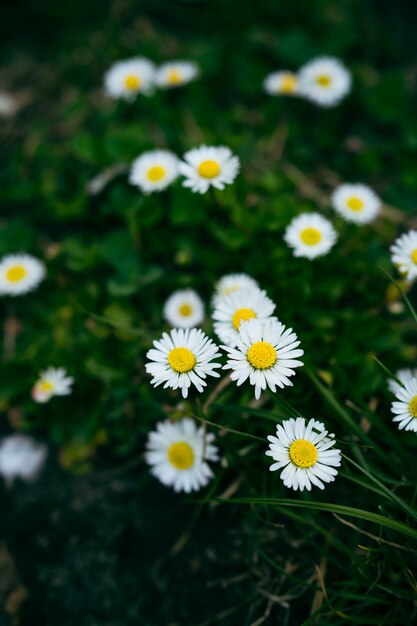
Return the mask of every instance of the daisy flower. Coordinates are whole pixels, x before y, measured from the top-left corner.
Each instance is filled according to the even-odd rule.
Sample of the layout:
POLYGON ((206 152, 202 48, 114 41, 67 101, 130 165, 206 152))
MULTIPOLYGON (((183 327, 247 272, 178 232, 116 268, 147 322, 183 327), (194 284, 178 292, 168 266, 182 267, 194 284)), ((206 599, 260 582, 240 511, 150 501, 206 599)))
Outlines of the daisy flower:
POLYGON ((417 231, 413 230, 398 237, 390 248, 392 261, 398 267, 400 272, 404 274, 409 282, 413 281, 417 276, 417 231))
POLYGON ((174 329, 169 333, 163 333, 162 339, 153 342, 154 348, 148 351, 147 356, 149 361, 146 365, 146 371, 153 376, 151 382, 155 387, 164 383, 164 388, 181 389, 183 398, 187 397, 190 386, 194 385, 200 393, 207 384, 204 379, 208 376, 219 377, 215 369, 222 366, 212 360, 221 355, 216 344, 200 330, 195 329, 174 329))
POLYGON ((351 74, 347 69, 338 59, 331 57, 322 57, 313 60, 303 66, 298 73, 300 93, 317 104, 324 107, 330 107, 339 103, 339 101, 349 93, 351 86, 351 74))
POLYGON ((197 77, 199 73, 199 68, 197 64, 193 62, 179 60, 181 61, 174 61, 168 62, 162 65, 156 70, 155 81, 158 87, 165 89, 174 88, 189 83, 197 77))
POLYGON ((145 456, 145 460, 151 467, 151 473, 165 486, 172 487, 177 492, 183 491, 187 493, 197 491, 208 483, 213 474, 207 461, 218 461, 218 449, 212 444, 215 438, 212 433, 207 433, 203 427, 197 427, 194 421, 186 417, 176 422, 166 421, 158 423, 156 430, 149 434, 145 456))
POLYGON ((243 273, 233 273, 224 276, 218 281, 215 287, 215 293, 213 297, 213 306, 215 306, 217 302, 234 292, 237 292, 243 289, 250 290, 259 290, 260 288, 258 282, 248 275, 243 273))
POLYGON ((394 401, 391 406, 391 410, 394 415, 393 421, 398 423, 398 428, 401 430, 412 431, 417 432, 417 378, 412 378, 404 382, 404 387, 398 390, 395 395, 398 401, 394 401))
POLYGON ((259 399, 262 391, 269 387, 272 392, 276 392, 276 387, 293 386, 288 377, 295 375, 294 368, 302 366, 302 362, 296 359, 304 354, 303 350, 298 348, 300 342, 291 328, 287 328, 277 320, 267 320, 263 321, 251 319, 241 325, 235 348, 226 346, 220 346, 227 352, 228 362, 223 368, 232 370, 230 377, 240 386, 249 378, 249 383, 255 387, 255 398, 259 399))
POLYGON ((71 387, 74 382, 74 378, 67 376, 67 370, 61 367, 61 368, 48 367, 46 370, 42 371, 40 376, 32 390, 32 396, 35 401, 39 403, 46 403, 54 396, 63 396, 71 394, 71 387))
POLYGON ((233 155, 230 149, 224 146, 212 147, 203 145, 187 152, 184 156, 184 161, 180 163, 179 168, 180 173, 185 177, 183 184, 184 187, 189 187, 193 192, 206 193, 210 186, 220 190, 224 189, 225 185, 232 183, 238 174, 240 167, 240 163, 238 157, 233 155))
POLYGON ((0 295, 10 295, 14 296, 26 293, 35 289, 45 276, 46 272, 43 263, 32 256, 23 254, 11 254, 4 257, 0 260, 0 295))
POLYGON ((217 301, 213 312, 214 328, 216 334, 222 342, 230 346, 235 346, 238 338, 238 333, 241 323, 251 319, 264 320, 271 317, 275 309, 275 305, 273 301, 267 297, 266 292, 258 289, 242 289, 236 292, 233 292, 217 301))
POLYGON ((387 382, 389 391, 391 391, 395 396, 400 391, 404 389, 405 384, 409 382, 414 378, 417 380, 417 368, 413 369, 409 369, 401 369, 396 372, 395 376, 403 384, 399 384, 397 381, 390 378, 387 382))
POLYGON ((277 71, 266 76, 263 85, 265 91, 270 95, 298 95, 298 91, 299 83, 297 75, 293 72, 285 71, 277 71))
POLYGON ((138 187, 146 194, 161 191, 168 187, 178 177, 178 170, 179 160, 175 154, 169 151, 163 150, 152 150, 144 153, 135 159, 132 164, 129 176, 129 182, 138 187))
POLYGON ((153 63, 145 58, 138 57, 115 63, 106 73, 104 79, 105 90, 110 97, 130 101, 134 100, 139 93, 149 94, 153 86, 155 71, 153 63))
POLYGON ((202 300, 194 290, 190 289, 176 291, 169 297, 164 306, 164 316, 166 320, 171 326, 181 328, 192 328, 201 324, 204 319, 204 305, 202 300))
POLYGON ((380 210, 381 206, 381 201, 371 188, 361 184, 342 184, 332 193, 331 203, 336 212, 343 217, 346 221, 361 224, 369 223, 376 217, 380 210))
POLYGON ((338 472, 335 468, 341 466, 341 451, 334 448, 335 442, 334 434, 329 434, 322 423, 313 419, 309 420, 307 424, 305 419, 301 417, 285 420, 281 425, 277 425, 276 436, 267 436, 270 442, 269 450, 265 453, 275 461, 270 467, 270 471, 275 471, 283 468, 280 477, 286 487, 302 491, 306 489, 310 492, 312 485, 324 490, 324 483, 333 482, 338 472))
POLYGON ((36 479, 41 470, 47 455, 47 447, 37 442, 29 436, 21 434, 15 434, 4 438, 0 442, 0 473, 8 486, 11 486, 16 478, 29 482, 36 479))
POLYGON ((335 243, 337 239, 337 234, 331 223, 326 219, 317 213, 303 213, 293 219, 287 228, 284 235, 284 240, 293 250, 294 257, 306 257, 310 260, 328 253, 335 243))

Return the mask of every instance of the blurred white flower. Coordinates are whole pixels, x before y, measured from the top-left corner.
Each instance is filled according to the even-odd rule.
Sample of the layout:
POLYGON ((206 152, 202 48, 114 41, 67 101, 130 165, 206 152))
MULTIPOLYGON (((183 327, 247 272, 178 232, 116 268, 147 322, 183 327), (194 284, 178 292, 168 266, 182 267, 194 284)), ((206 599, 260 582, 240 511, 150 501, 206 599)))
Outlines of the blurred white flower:
POLYGON ((42 262, 30 255, 22 253, 23 254, 12 254, 4 256, 0 261, 0 295, 8 295, 15 296, 24 294, 36 288, 43 279, 46 273, 45 268, 42 262))
POLYGON ((341 99, 347 95, 351 88, 351 74, 347 69, 338 59, 331 57, 321 57, 311 61, 303 66, 298 73, 300 94, 321 106, 326 107, 330 107, 339 103, 341 99))
POLYGON ((336 212, 343 217, 346 221, 358 224, 363 224, 371 222, 379 213, 381 206, 381 201, 372 189, 362 184, 342 184, 333 192, 331 200, 332 205, 336 212))
POLYGON ((0 441, 0 473, 8 486, 12 485, 15 479, 19 478, 25 481, 29 482, 36 479, 42 468, 46 459, 48 451, 46 446, 37 442, 32 438, 26 435, 19 434, 15 434, 5 438, 0 441))
POLYGON ((241 273, 231 273, 220 278, 215 287, 215 292, 213 298, 213 307, 225 297, 242 289, 249 289, 260 290, 258 282, 247 274, 241 273))
POLYGON ((217 147, 203 145, 187 152, 184 156, 184 161, 179 163, 179 171, 185 178, 182 186, 189 187, 194 192, 205 194, 211 186, 222 191, 226 185, 233 183, 240 169, 240 163, 238 157, 234 155, 228 147, 221 146, 217 147))
POLYGON ((411 230, 396 239, 390 249, 392 261, 398 268, 401 273, 405 275, 406 280, 410 282, 416 279, 417 275, 417 231, 411 230))
POLYGON ((149 434, 145 459, 151 467, 151 472, 163 485, 171 487, 177 492, 183 491, 187 493, 197 491, 208 483, 213 473, 207 461, 218 461, 218 449, 212 444, 215 438, 212 433, 207 433, 203 427, 197 427, 194 421, 189 418, 185 418, 175 422, 166 421, 157 424, 157 429, 149 434))
POLYGON ((191 61, 173 60, 162 65, 157 69, 155 77, 155 82, 159 88, 167 89, 178 87, 188 83, 197 78, 199 72, 199 68, 197 64, 191 61))
POLYGON ((399 384, 396 380, 389 378, 387 382, 389 391, 390 391, 395 395, 400 391, 404 390, 404 385, 414 378, 417 379, 417 368, 413 369, 409 368, 404 368, 406 369, 401 369, 396 372, 396 376, 403 385, 399 384))
POLYGON ((337 240, 337 234, 332 224, 318 213, 303 213, 293 219, 287 228, 284 235, 284 240, 293 250, 294 257, 304 257, 311 260, 317 257, 327 254, 337 240))
POLYGON ((199 326, 204 321, 204 305, 202 300, 198 294, 192 289, 177 290, 169 297, 164 306, 164 316, 166 320, 171 326, 179 328, 191 328, 199 326))
POLYGON ((139 93, 148 94, 152 89, 154 83, 155 71, 154 64, 146 58, 139 57, 117 62, 106 72, 104 79, 104 84, 106 92, 111 98, 133 101, 139 93))
POLYGON ((74 378, 67 376, 67 370, 61 367, 61 368, 48 367, 45 371, 42 371, 40 377, 32 389, 32 396, 35 401, 39 403, 46 403, 54 396, 63 396, 71 394, 71 387, 74 382, 74 378))
POLYGON ((166 150, 154 150, 143 153, 133 161, 129 177, 129 182, 138 187, 145 193, 158 192, 163 190, 169 186, 178 176, 178 170, 179 160, 175 154, 166 150))
POLYGON ((285 70, 272 73, 266 76, 263 85, 265 91, 270 95, 278 96, 283 95, 288 96, 299 95, 299 81, 296 74, 285 70))

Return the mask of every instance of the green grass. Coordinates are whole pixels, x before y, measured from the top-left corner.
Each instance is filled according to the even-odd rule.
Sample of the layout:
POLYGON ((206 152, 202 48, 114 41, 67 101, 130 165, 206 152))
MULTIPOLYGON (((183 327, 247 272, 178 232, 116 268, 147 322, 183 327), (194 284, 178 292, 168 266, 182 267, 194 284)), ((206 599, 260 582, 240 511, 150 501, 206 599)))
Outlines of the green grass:
MULTIPOLYGON (((388 3, 331 0, 243 3, 237 0, 181 2, 117 0, 92 8, 80 3, 42 3, 50 30, 32 3, 22 2, 23 22, 10 9, 3 26, 2 85, 26 101, 17 117, 0 123, 2 141, 0 186, 4 209, 0 232, 0 254, 24 250, 46 260, 49 276, 37 292, 20 299, 3 299, 4 357, 0 388, 1 432, 24 428, 50 441, 67 470, 81 475, 102 464, 116 467, 142 454, 147 434, 168 410, 208 421, 225 456, 209 489, 181 506, 195 509, 189 533, 202 533, 214 516, 240 538, 238 557, 229 543, 224 558, 233 560, 234 575, 245 577, 234 589, 219 587, 216 608, 200 624, 267 624, 336 626, 340 624, 414 624, 416 619, 416 435, 398 431, 391 420, 387 373, 416 363, 415 291, 396 293, 388 248, 396 236, 415 225, 417 122, 412 18, 388 3), (305 366, 298 371, 293 386, 254 405, 251 387, 229 385, 205 408, 210 391, 181 404, 178 393, 152 389, 144 369, 145 352, 164 328, 162 305, 172 290, 187 286, 197 289, 208 305, 216 279, 234 270, 253 275, 276 303, 279 319, 296 330, 305 352, 305 366), (294 415, 319 418, 333 431, 345 456, 340 476, 324 493, 291 494, 267 468, 266 438, 281 420, 294 415), (126 182, 125 168, 140 152, 157 146, 181 153, 202 143, 228 145, 241 158, 242 172, 233 186, 200 197, 181 187, 179 182, 162 194, 144 196, 126 182), (102 92, 102 75, 111 63, 138 53, 159 62, 175 57, 195 59, 202 67, 202 79, 176 92, 160 92, 131 104, 109 102, 102 92), (294 69, 321 53, 340 56, 354 74, 353 92, 338 108, 326 110, 300 100, 268 98, 260 88, 265 74, 278 68, 294 69), (292 216, 314 209, 333 220, 340 240, 328 256, 313 262, 293 258, 281 237, 292 216), (385 202, 382 216, 370 226, 354 227, 334 217, 328 196, 339 181, 359 181, 372 186, 385 202), (33 404, 29 393, 39 370, 50 364, 66 366, 77 382, 74 395, 43 406, 33 404), (90 180, 115 165, 114 175, 96 196, 86 193, 90 180)), ((138 491, 154 489, 162 500, 166 494, 140 465, 138 491)), ((202 594, 208 581, 203 570, 195 591, 202 594)), ((209 317, 203 329, 212 335, 209 317)))

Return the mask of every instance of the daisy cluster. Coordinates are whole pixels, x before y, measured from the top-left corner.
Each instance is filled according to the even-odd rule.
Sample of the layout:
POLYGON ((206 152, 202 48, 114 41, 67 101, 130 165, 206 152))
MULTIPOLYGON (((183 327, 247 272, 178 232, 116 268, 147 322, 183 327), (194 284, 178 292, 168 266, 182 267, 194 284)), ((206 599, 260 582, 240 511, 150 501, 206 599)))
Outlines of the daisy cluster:
POLYGON ((174 60, 163 64, 158 67, 149 59, 142 57, 136 57, 115 63, 106 73, 104 77, 104 88, 107 95, 111 98, 132 101, 140 94, 149 95, 157 88, 165 90, 180 87, 196 79, 200 72, 199 67, 195 62, 180 60, 174 60))
POLYGON ((140 189, 145 194, 162 191, 174 182, 179 176, 183 176, 183 186, 189 188, 196 193, 204 194, 212 187, 218 190, 222 190, 234 181, 239 172, 240 166, 239 158, 233 154, 229 148, 224 146, 209 146, 203 145, 186 152, 181 159, 169 150, 153 150, 142 153, 132 163, 129 176, 129 182, 140 189))
POLYGON ((286 70, 279 70, 266 76, 263 86, 267 94, 274 96, 298 96, 313 102, 321 107, 331 107, 336 105, 350 92, 352 79, 350 72, 338 59, 331 57, 319 57, 308 62, 296 73, 286 70))
MULTIPOLYGON (((194 324, 204 324, 204 304, 199 295, 191 289, 177 291, 167 299, 163 311, 165 320, 176 327, 154 342, 147 354, 146 370, 152 377, 152 385, 180 391, 186 399, 192 386, 201 394, 207 385, 207 377, 220 377, 220 369, 231 371, 229 378, 239 386, 248 381, 254 389, 255 399, 259 400, 262 392, 268 389, 273 393, 293 384, 291 379, 295 374, 295 369, 303 365, 300 359, 304 354, 296 333, 279 321, 274 314, 276 306, 254 278, 242 273, 223 276, 218 282, 211 300, 213 329, 222 345, 218 346, 201 329, 193 328, 194 324), (221 349, 226 355, 226 363, 222 366, 219 360, 222 356, 221 349)), ((167 420, 158 424, 155 431, 149 434, 145 458, 154 476, 161 482, 177 491, 191 492, 205 486, 213 475, 209 463, 219 460, 218 448, 214 445, 214 435, 196 424, 189 416, 175 421, 167 420)), ((274 459, 271 471, 282 469, 281 480, 286 487, 296 490, 311 489, 313 485, 323 489, 325 484, 333 481, 341 461, 340 451, 334 448, 335 439, 320 422, 312 419, 307 423, 304 418, 286 420, 277 427, 276 436, 268 437, 270 445, 266 454, 274 459)))

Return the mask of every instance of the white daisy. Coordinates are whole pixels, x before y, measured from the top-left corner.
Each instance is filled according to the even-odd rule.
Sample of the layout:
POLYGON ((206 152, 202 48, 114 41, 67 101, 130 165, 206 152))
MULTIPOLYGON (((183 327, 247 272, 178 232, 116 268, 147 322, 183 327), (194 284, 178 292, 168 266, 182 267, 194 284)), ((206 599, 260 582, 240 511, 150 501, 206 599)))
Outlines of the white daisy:
POLYGON ((221 346, 228 354, 228 362, 222 369, 232 369, 231 379, 237 382, 238 386, 242 384, 249 378, 250 384, 255 386, 255 398, 259 399, 261 392, 268 387, 275 393, 276 387, 293 386, 288 377, 295 375, 293 368, 303 366, 302 362, 296 359, 304 354, 303 350, 298 348, 300 342, 291 328, 287 328, 277 320, 262 321, 254 319, 250 320, 241 324, 235 348, 226 346, 221 346))
POLYGON ((208 376, 219 377, 215 369, 221 367, 221 364, 211 361, 221 355, 216 344, 199 329, 174 329, 169 333, 163 333, 162 339, 153 342, 154 348, 148 351, 147 356, 150 361, 146 365, 146 371, 153 376, 151 382, 155 387, 164 383, 164 388, 181 389, 184 399, 188 396, 189 387, 193 384, 199 392, 203 392, 203 387, 207 384, 204 379, 208 376))
POLYGON ((405 369, 401 369, 396 372, 395 376, 402 384, 398 383, 397 381, 390 378, 387 382, 389 391, 391 391, 396 396, 398 392, 403 390, 406 383, 407 383, 414 378, 417 379, 417 368, 413 369, 405 369))
POLYGON ((277 71, 266 76, 263 85, 265 91, 270 95, 298 95, 299 82, 296 74, 289 71, 277 71))
POLYGON ((4 438, 0 442, 0 473, 8 486, 12 485, 16 477, 28 482, 36 479, 41 470, 47 455, 47 447, 37 442, 29 436, 21 434, 15 434, 4 438))
POLYGON ((346 221, 361 224, 369 223, 376 217, 380 210, 381 206, 381 201, 371 188, 361 184, 342 184, 332 193, 331 203, 336 212, 343 217, 346 221))
POLYGON ((14 296, 23 294, 35 289, 45 276, 46 272, 45 267, 42 262, 32 256, 23 253, 21 254, 11 254, 4 257, 0 260, 0 295, 10 295, 14 296))
POLYGON ((417 231, 413 230, 398 237, 390 248, 392 261, 398 268, 400 272, 404 274, 408 282, 413 281, 417 276, 417 231))
POLYGON ((351 86, 351 74, 347 69, 338 59, 331 57, 320 57, 309 62, 301 68, 298 75, 299 81, 299 90, 302 95, 323 107, 330 107, 339 103, 339 101, 349 93, 351 86))
POLYGON ((294 257, 306 257, 310 260, 328 253, 335 243, 337 239, 337 234, 331 223, 326 219, 317 213, 303 213, 293 219, 287 228, 284 235, 284 240, 293 250, 294 257))
POLYGON ((54 396, 63 396, 71 394, 71 387, 74 382, 73 378, 68 376, 65 368, 59 368, 49 367, 43 371, 32 389, 32 396, 35 401, 39 403, 46 403, 54 396))
POLYGON ((221 146, 215 147, 202 145, 187 152, 184 156, 184 162, 180 162, 179 169, 180 173, 185 177, 183 184, 184 187, 189 187, 192 191, 200 193, 206 193, 210 186, 220 190, 224 189, 225 185, 232 183, 238 174, 240 167, 240 163, 238 157, 234 155, 228 147, 221 146))
POLYGON ((144 193, 148 193, 162 191, 172 183, 178 177, 178 170, 179 160, 175 154, 169 151, 163 150, 154 150, 143 153, 133 161, 130 172, 129 179, 130 183, 140 188, 144 193))
POLYGON ((223 276, 217 283, 215 287, 215 293, 213 297, 213 306, 216 306, 216 303, 232 293, 244 289, 260 290, 258 282, 248 275, 243 273, 235 273, 223 276))
POLYGON ((306 420, 301 417, 285 420, 281 425, 277 425, 276 436, 268 436, 270 444, 266 455, 271 456, 275 462, 269 467, 270 471, 275 471, 284 468, 280 476, 286 487, 302 491, 306 489, 310 492, 312 485, 325 489, 324 483, 333 482, 338 472, 335 468, 341 466, 341 451, 334 448, 335 442, 334 434, 329 434, 321 422, 311 419, 306 425, 306 420))
POLYGON ((192 491, 197 491, 208 483, 213 474, 207 461, 218 461, 218 449, 212 443, 216 437, 211 433, 207 433, 203 427, 197 427, 194 421, 189 418, 185 418, 175 422, 167 421, 158 423, 155 431, 149 434, 145 459, 151 467, 151 472, 163 485, 171 487, 177 492, 184 491, 188 493, 192 491))
POLYGON ((188 61, 172 61, 164 64, 159 67, 156 72, 155 81, 158 86, 159 87, 164 89, 173 88, 189 83, 197 77, 199 73, 199 68, 196 63, 188 61))
POLYGON ((152 90, 155 73, 155 69, 153 63, 145 58, 138 57, 115 63, 106 73, 104 78, 105 90, 110 97, 118 99, 119 98, 130 101, 134 100, 139 93, 147 94, 152 90))
POLYGON ((398 422, 398 426, 400 430, 412 431, 417 432, 417 378, 412 378, 404 382, 404 387, 398 390, 395 395, 398 401, 394 401, 391 406, 391 410, 394 415, 393 421, 398 422))
POLYGON ((213 312, 214 328, 215 332, 221 341, 227 345, 232 346, 236 345, 238 337, 238 333, 241 323, 251 319, 256 319, 261 320, 270 319, 275 309, 275 305, 273 301, 267 297, 266 292, 258 289, 242 289, 236 292, 233 292, 217 301, 213 312))
POLYGON ((176 291, 169 297, 164 306, 164 316, 166 320, 171 326, 181 328, 192 328, 200 325, 204 319, 204 305, 202 300, 194 290, 190 289, 176 291))

